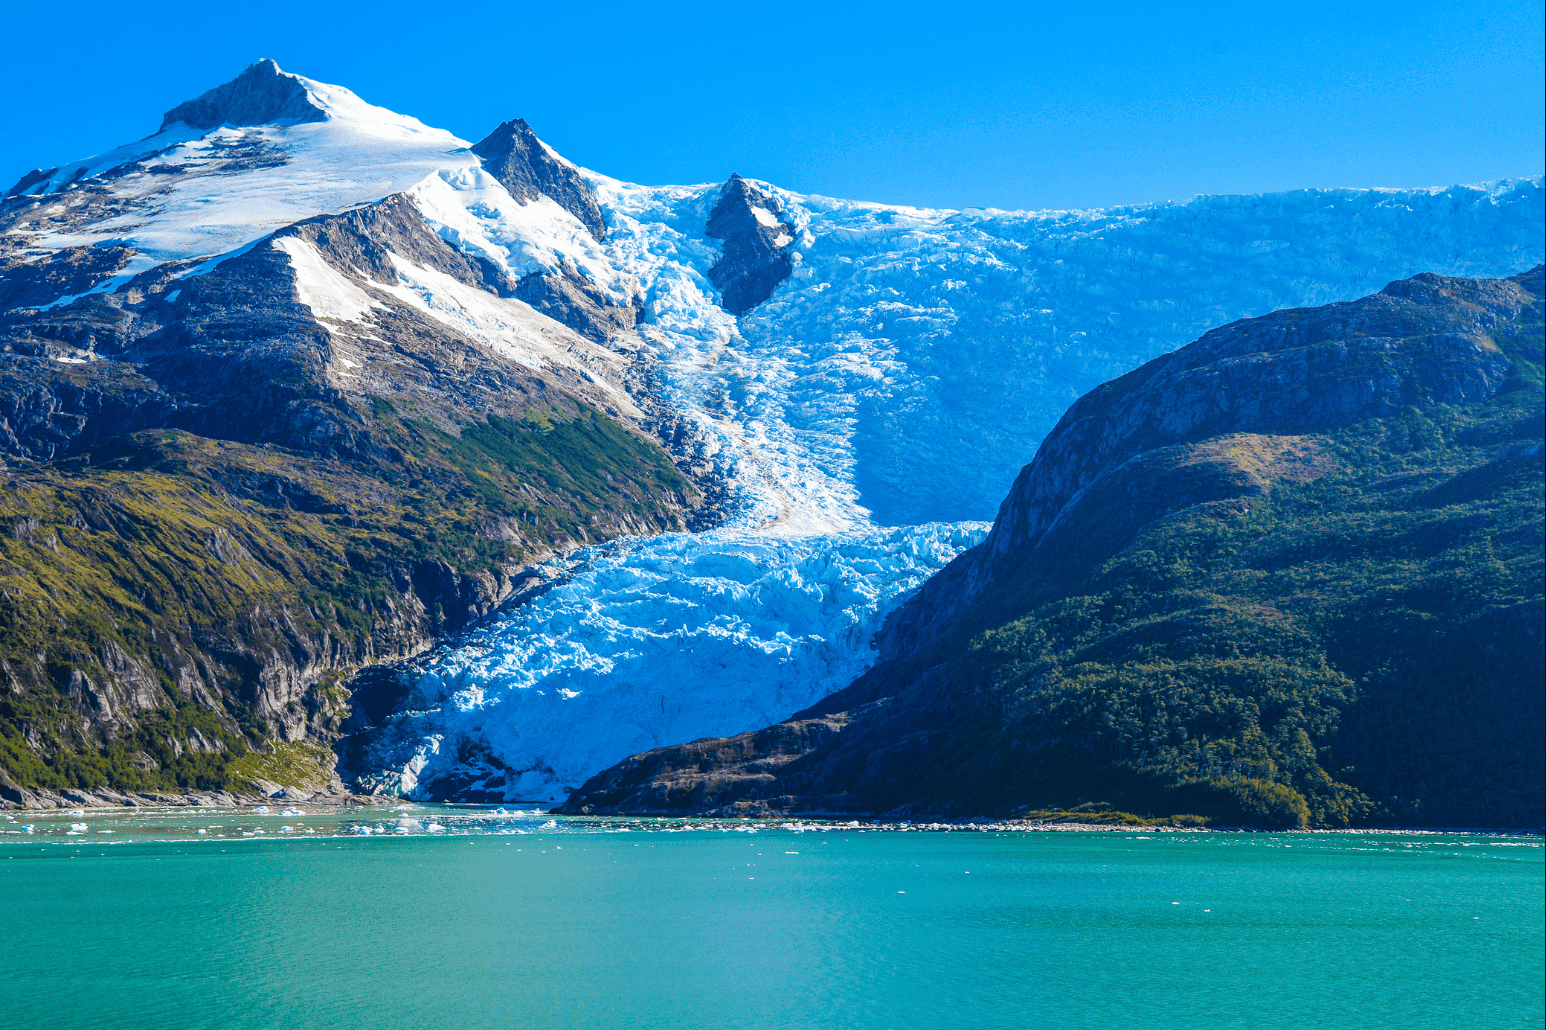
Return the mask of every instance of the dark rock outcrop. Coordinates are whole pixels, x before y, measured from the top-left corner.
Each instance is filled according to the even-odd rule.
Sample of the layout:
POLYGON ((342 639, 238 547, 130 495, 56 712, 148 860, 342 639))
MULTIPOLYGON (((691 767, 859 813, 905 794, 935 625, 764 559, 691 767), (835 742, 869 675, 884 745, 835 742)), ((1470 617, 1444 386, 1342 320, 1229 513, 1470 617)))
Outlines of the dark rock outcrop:
POLYGON ((706 224, 706 234, 723 242, 722 257, 706 274, 722 294, 721 306, 727 311, 739 316, 766 300, 777 286, 791 275, 793 263, 786 249, 795 236, 795 228, 783 221, 776 201, 761 192, 737 174, 733 174, 724 186, 706 224))
POLYGON ((545 194, 583 223, 598 242, 606 238, 607 228, 595 193, 573 165, 552 153, 535 134, 524 119, 515 119, 504 123, 472 147, 487 169, 517 200, 528 202, 545 194))
POLYGON ((56 166, 48 169, 38 168, 27 173, 7 192, 6 197, 11 198, 22 194, 37 184, 48 180, 60 170, 56 166))
POLYGON ((121 245, 105 244, 98 246, 63 247, 42 259, 27 261, 15 256, 0 259, 0 311, 16 308, 46 305, 69 296, 82 294, 110 279, 124 267, 135 252, 121 245))
POLYGON ((325 120, 327 114, 311 100, 307 90, 296 77, 284 73, 272 59, 262 59, 251 65, 234 79, 166 112, 159 132, 178 122, 196 129, 211 129, 221 125, 243 126, 279 123, 305 123, 325 120))
POLYGON ((566 266, 560 274, 543 275, 537 272, 524 277, 515 285, 512 295, 530 305, 536 310, 575 330, 593 341, 604 344, 615 334, 633 329, 639 319, 639 311, 636 307, 617 305, 581 275, 566 266))

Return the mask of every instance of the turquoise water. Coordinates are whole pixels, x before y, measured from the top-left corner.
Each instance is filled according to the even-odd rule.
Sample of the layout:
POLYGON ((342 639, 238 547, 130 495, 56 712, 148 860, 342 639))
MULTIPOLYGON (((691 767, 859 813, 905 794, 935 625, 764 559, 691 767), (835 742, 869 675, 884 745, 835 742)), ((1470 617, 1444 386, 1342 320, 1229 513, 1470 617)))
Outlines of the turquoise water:
POLYGON ((61 815, 0 822, 0 962, 7 973, 0 1016, 7 1027, 431 1028, 584 1027, 1541 1027, 1544 1018, 1542 838, 1407 834, 909 833, 692 823, 550 820, 546 815, 421 808, 385 813, 312 811, 61 815))

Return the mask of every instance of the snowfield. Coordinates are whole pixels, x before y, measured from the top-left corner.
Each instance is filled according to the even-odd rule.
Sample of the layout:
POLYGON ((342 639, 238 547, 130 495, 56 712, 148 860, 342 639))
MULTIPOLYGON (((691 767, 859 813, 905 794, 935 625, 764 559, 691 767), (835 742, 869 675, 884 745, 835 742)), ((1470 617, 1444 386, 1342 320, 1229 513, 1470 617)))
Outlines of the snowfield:
MULTIPOLYGON (((420 663, 407 709, 389 719, 376 741, 367 786, 421 798, 468 785, 492 799, 554 801, 604 767, 645 748, 766 726, 844 686, 871 661, 870 640, 887 613, 954 556, 980 539, 1015 475, 1070 402, 1087 390, 1234 319, 1359 297, 1417 272, 1504 277, 1542 261, 1542 179, 1441 189, 1313 190, 1073 212, 932 211, 801 195, 758 182, 796 231, 777 242, 794 262, 794 274, 740 321, 722 310, 706 274, 722 251, 703 231, 720 185, 644 187, 586 171, 610 229, 604 244, 549 198, 522 205, 484 170, 464 140, 360 101, 346 90, 302 79, 326 121, 194 133, 180 125, 131 148, 61 169, 56 180, 157 150, 174 172, 114 179, 125 213, 32 242, 39 250, 122 238, 142 252, 136 263, 204 259, 189 275, 297 220, 407 192, 443 239, 514 274, 569 266, 618 303, 642 306, 638 337, 657 360, 664 399, 696 426, 737 502, 730 524, 709 533, 613 542, 567 559, 564 584, 420 663), (211 157, 238 146, 269 157, 235 171, 211 157)), ((407 285, 383 288, 524 364, 567 361, 533 327, 545 318, 518 301, 486 297, 393 255, 407 285)), ((366 318, 372 301, 299 240, 283 241, 317 319, 338 324, 366 318)))

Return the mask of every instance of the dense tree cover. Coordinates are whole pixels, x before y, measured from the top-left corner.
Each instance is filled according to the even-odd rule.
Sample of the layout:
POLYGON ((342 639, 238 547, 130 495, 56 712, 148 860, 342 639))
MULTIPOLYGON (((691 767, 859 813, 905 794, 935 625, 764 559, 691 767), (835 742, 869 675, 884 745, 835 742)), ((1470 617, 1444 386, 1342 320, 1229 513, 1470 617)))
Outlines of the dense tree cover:
POLYGON ((372 425, 397 457, 387 462, 348 461, 160 429, 107 440, 87 453, 52 463, 17 463, 0 477, 0 713, 0 786, 150 790, 241 788, 244 767, 273 752, 275 729, 254 715, 267 657, 285 656, 318 679, 296 716, 324 734, 339 729, 348 699, 339 681, 353 667, 394 654, 414 634, 456 628, 429 599, 428 626, 414 626, 409 581, 417 562, 442 562, 464 574, 512 567, 560 548, 628 532, 677 529, 697 493, 656 444, 580 403, 573 409, 532 409, 522 421, 497 418, 445 431, 417 413, 377 399, 372 425), (181 669, 197 666, 203 683, 192 693, 181 669))
POLYGON ((1497 335, 1514 368, 1496 399, 1483 405, 1415 407, 1312 439, 1324 475, 1306 481, 1277 480, 1265 496, 1194 505, 1147 526, 1119 552, 1093 567, 1032 560, 978 607, 977 633, 949 664, 940 698, 958 701, 949 743, 884 791, 885 799, 952 799, 972 810, 1093 806, 1147 814, 1183 812, 1260 825, 1362 825, 1385 822, 1457 826, 1538 826, 1543 824, 1543 504, 1541 341, 1538 311, 1532 327, 1497 335))

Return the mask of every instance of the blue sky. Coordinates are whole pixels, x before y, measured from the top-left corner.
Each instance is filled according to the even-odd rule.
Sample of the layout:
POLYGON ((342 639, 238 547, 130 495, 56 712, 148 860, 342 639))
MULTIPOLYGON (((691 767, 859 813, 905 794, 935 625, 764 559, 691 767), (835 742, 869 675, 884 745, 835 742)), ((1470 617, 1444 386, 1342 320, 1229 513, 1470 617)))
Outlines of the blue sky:
POLYGON ((577 162, 621 178, 652 183, 718 181, 734 170, 804 192, 924 206, 1085 207, 1314 186, 1424 186, 1543 174, 1543 11, 1539 0, 1473 6, 1452 3, 1146 4, 681 3, 497 4, 158 3, 141 5, 0 1, 8 41, 0 72, 0 179, 101 151, 156 131, 162 112, 269 55, 284 68, 349 87, 365 98, 476 140, 505 118, 524 116, 544 139, 577 162))

